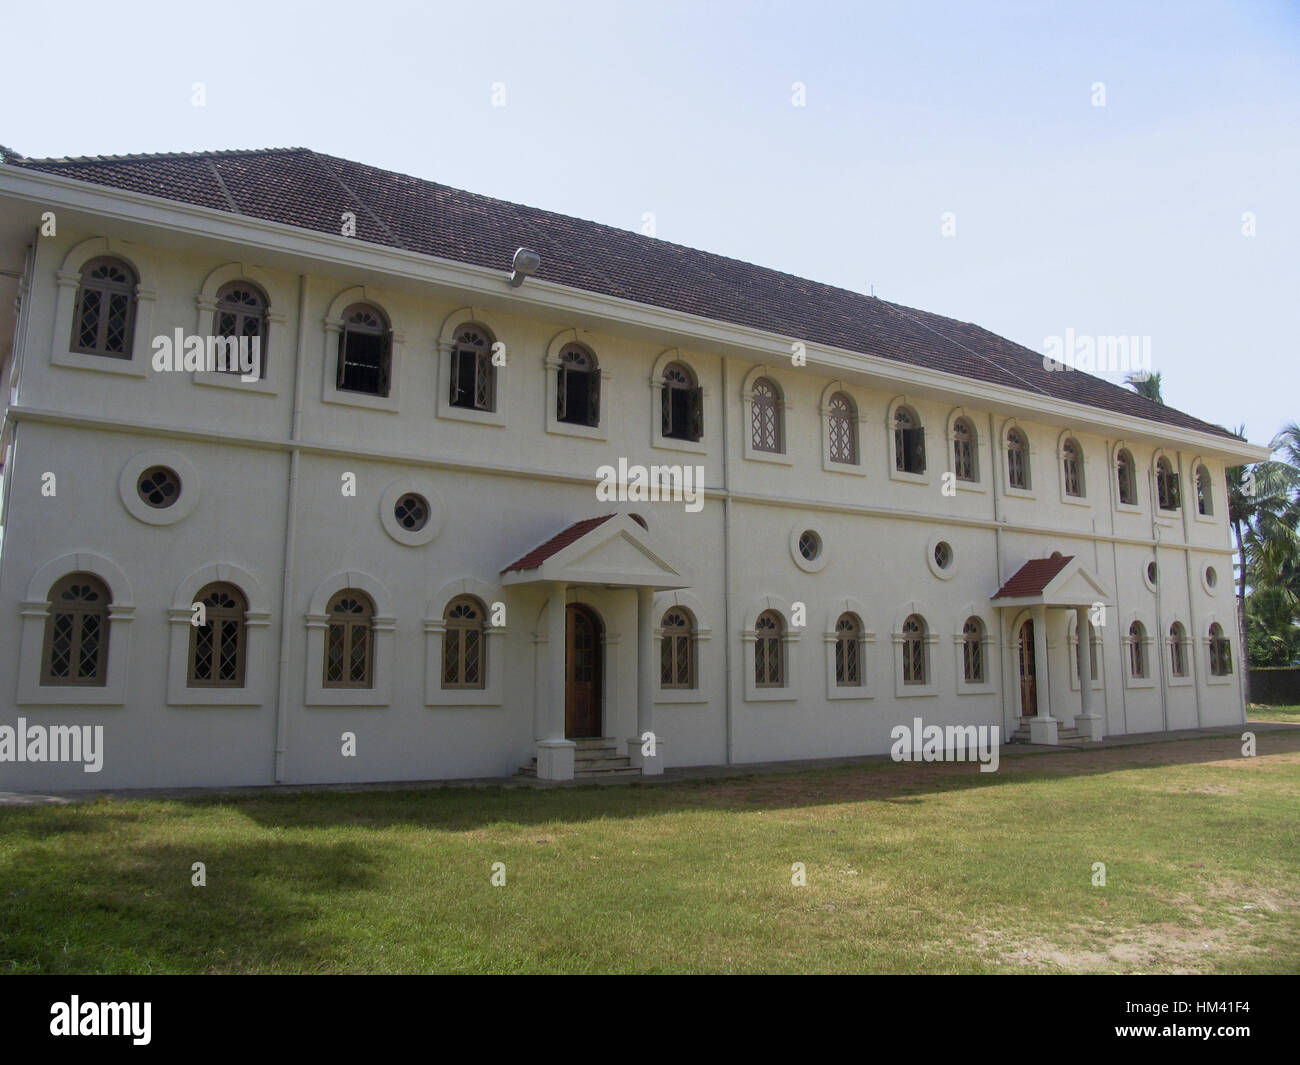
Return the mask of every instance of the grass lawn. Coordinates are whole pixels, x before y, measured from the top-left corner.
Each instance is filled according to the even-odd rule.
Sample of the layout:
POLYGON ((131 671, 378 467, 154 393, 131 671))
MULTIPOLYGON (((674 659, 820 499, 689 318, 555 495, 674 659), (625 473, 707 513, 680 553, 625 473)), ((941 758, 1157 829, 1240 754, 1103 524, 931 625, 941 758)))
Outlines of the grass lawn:
POLYGON ((1297 972, 1300 966, 1300 729, 1259 734, 1259 757, 1243 758, 1233 737, 1004 757, 999 773, 979 773, 975 766, 866 763, 832 769, 653 785, 565 788, 461 788, 299 793, 175 800, 98 800, 66 806, 0 807, 0 973, 554 971, 1297 972), (207 887, 190 886, 195 861, 206 862, 207 887), (490 885, 493 862, 505 863, 507 886, 490 885), (806 864, 807 886, 791 885, 794 862, 806 864), (1092 886, 1095 862, 1105 862, 1106 886, 1092 886))
POLYGON ((1247 716, 1248 720, 1300 724, 1300 706, 1267 706, 1255 704, 1251 704, 1248 709, 1247 716))

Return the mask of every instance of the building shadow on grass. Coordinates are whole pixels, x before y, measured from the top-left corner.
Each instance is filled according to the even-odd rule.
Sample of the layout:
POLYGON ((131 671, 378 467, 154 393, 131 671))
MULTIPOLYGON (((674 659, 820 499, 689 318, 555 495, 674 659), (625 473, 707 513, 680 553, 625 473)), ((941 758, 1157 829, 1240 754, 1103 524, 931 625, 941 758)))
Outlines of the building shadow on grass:
MULTIPOLYGON (((1092 749, 1058 749, 1045 754, 1004 756, 996 772, 981 772, 975 763, 897 763, 879 757, 848 760, 831 765, 756 767, 753 772, 694 776, 653 784, 535 788, 482 787, 466 788, 413 787, 409 789, 304 792, 287 795, 268 794, 247 798, 197 798, 196 802, 233 802, 247 816, 267 828, 306 828, 358 824, 377 828, 407 826, 453 834, 494 826, 576 823, 607 818, 634 818, 694 810, 777 810, 860 801, 915 803, 928 794, 1000 787, 1035 780, 1102 775, 1119 771, 1188 766, 1243 759, 1240 733, 1187 740, 1092 749)), ((1259 755, 1300 753, 1300 728, 1257 733, 1259 755)))
MULTIPOLYGON (((10 846, 0 859, 0 973, 46 973, 284 971, 299 972, 347 968, 347 940, 322 930, 321 914, 330 895, 358 893, 374 885, 383 860, 377 846, 268 840, 234 844, 125 844, 105 855, 102 837, 96 846, 10 846), (207 886, 193 885, 194 862, 204 863, 207 886)), ((120 811, 113 811, 92 834, 113 833, 120 811)))

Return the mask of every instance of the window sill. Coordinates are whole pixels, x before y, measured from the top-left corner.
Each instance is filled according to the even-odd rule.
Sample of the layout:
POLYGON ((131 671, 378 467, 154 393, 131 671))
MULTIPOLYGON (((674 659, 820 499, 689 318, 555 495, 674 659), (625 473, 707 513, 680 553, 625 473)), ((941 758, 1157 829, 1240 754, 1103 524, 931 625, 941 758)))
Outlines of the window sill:
POLYGON ((85 370, 139 378, 144 378, 147 374, 147 365, 130 358, 120 358, 74 352, 70 351, 58 351, 53 357, 52 364, 60 367, 85 370))
POLYGON ((793 460, 786 454, 782 452, 768 452, 747 447, 744 456, 746 460, 789 466, 793 466, 793 460))
POLYGON ((798 696, 789 688, 751 688, 745 693, 744 702, 798 702, 798 696))
POLYGON ((56 706, 60 707, 93 706, 124 706, 126 702, 124 693, 114 687, 70 686, 40 685, 34 690, 23 691, 16 701, 16 706, 56 706))
POLYGON ((889 475, 890 480, 902 483, 924 486, 930 485, 930 479, 928 475, 923 473, 919 474, 900 471, 895 468, 891 468, 889 475))
POLYGON ((1134 690, 1151 689, 1155 688, 1155 680, 1152 678, 1134 678, 1130 676, 1125 678, 1125 688, 1134 690))
POLYGON ((1036 500, 1037 494, 1034 490, 1019 488, 1008 485, 1004 489, 1004 496, 1007 498, 1019 499, 1031 501, 1036 500))
POLYGON ((697 454, 707 454, 709 450, 707 443, 703 440, 695 441, 673 437, 667 437, 656 431, 653 437, 652 446, 659 449, 669 450, 697 454))
POLYGON ((843 686, 835 685, 828 690, 826 697, 828 701, 863 701, 873 699, 875 695, 865 685, 851 686, 847 685, 843 686))
POLYGON ((1119 502, 1114 505, 1115 512, 1139 515, 1143 512, 1140 504, 1132 504, 1119 502))
POLYGON ((1061 501, 1063 504, 1086 508, 1090 508, 1092 504, 1090 500, 1085 496, 1073 496, 1062 492, 1061 501))
POLYGON ((238 375, 222 373, 214 371, 192 371, 191 376, 192 384, 222 388, 247 393, 274 396, 278 394, 278 388, 274 382, 265 378, 247 382, 243 381, 238 375))
POLYGON ((987 487, 982 481, 968 481, 955 478, 954 483, 958 491, 963 491, 978 494, 987 494, 987 487))
POLYGON ((937 697, 937 686, 933 684, 921 685, 909 685, 900 683, 896 687, 896 697, 901 698, 924 697, 937 697))
POLYGON ((1233 674, 1223 675, 1214 675, 1212 674, 1207 677, 1206 685, 1219 686, 1224 686, 1234 684, 1235 678, 1233 674))
POLYGON ((547 423, 546 432, 551 434, 602 441, 608 440, 607 424, 603 422, 595 426, 563 422, 553 418, 547 423))
POLYGON ((449 420, 453 420, 486 426, 497 427, 504 427, 506 423, 504 413, 498 410, 479 410, 454 406, 449 403, 444 403, 439 405, 437 417, 449 420))
POLYGON ((330 387, 326 389, 321 402, 332 404, 348 406, 394 414, 399 413, 398 400, 394 394, 386 397, 350 391, 330 387))
POLYGON ((851 476, 866 477, 866 471, 861 463, 847 463, 826 459, 823 462, 823 470, 827 472, 851 476))
POLYGON ((997 694, 997 689, 990 683, 958 683, 957 690, 958 696, 971 695, 990 695, 997 694))
POLYGON ((169 694, 165 705, 181 707, 224 708, 258 708, 264 706, 264 700, 245 689, 187 689, 183 693, 169 694))
POLYGON ((499 708, 504 704, 499 694, 488 689, 438 689, 426 699, 425 706, 429 709, 474 707, 488 709, 499 708))
POLYGON ((660 688, 655 694, 653 701, 656 704, 667 705, 706 704, 710 701, 707 695, 698 689, 665 690, 660 688))
POLYGON ((308 693, 303 705, 307 707, 327 707, 387 708, 391 701, 386 694, 372 689, 318 689, 308 693))

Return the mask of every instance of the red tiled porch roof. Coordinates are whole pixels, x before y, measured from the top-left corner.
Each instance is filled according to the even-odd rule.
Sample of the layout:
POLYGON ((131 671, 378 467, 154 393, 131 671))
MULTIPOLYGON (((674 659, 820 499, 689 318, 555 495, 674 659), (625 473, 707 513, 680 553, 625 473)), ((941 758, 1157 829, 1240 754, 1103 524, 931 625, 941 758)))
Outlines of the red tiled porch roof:
POLYGON ((524 571, 538 568, 547 560, 591 531, 612 518, 615 514, 608 514, 603 516, 581 520, 571 525, 506 567, 500 572, 524 571))
POLYGON ((1060 556, 1062 557, 1032 559, 1027 562, 1006 582, 992 598, 1017 598, 1041 595, 1049 583, 1073 560, 1075 556, 1060 556))

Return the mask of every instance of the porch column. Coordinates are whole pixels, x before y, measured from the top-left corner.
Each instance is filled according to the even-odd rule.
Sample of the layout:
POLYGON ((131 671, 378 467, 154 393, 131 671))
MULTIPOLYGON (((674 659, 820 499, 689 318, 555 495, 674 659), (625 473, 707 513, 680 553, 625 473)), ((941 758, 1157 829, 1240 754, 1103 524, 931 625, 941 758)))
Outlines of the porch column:
POLYGON ((628 755, 631 766, 640 768, 643 775, 658 775, 663 773, 662 738, 654 731, 654 694, 653 673, 657 660, 655 654, 653 605, 654 589, 639 586, 636 590, 637 607, 637 735, 628 740, 628 755))
POLYGON ((565 676, 566 654, 566 600, 567 584, 553 581, 550 585, 550 597, 547 604, 547 639, 545 701, 542 716, 542 730, 537 745, 537 775, 539 779, 554 780, 572 780, 574 776, 574 758, 576 745, 566 737, 565 709, 566 693, 565 676))
POLYGON ((1092 641, 1087 607, 1075 607, 1076 631, 1078 635, 1078 656, 1080 687, 1080 712, 1075 722, 1083 736, 1090 741, 1099 741, 1102 737, 1102 717, 1092 712, 1091 663, 1092 641))
POLYGON ((1047 650, 1046 606, 1041 605, 1030 608, 1034 626, 1034 655, 1037 716, 1030 719, 1031 743, 1056 745, 1058 741, 1058 723, 1050 714, 1050 679, 1047 650))

